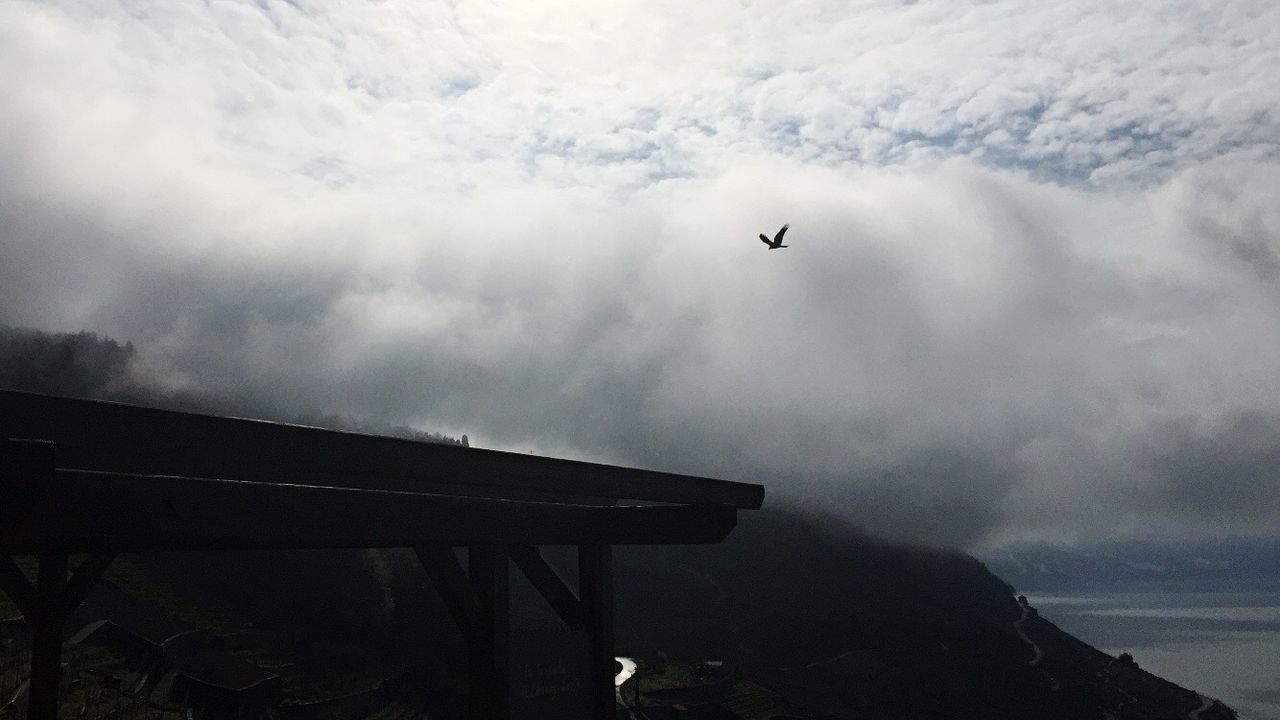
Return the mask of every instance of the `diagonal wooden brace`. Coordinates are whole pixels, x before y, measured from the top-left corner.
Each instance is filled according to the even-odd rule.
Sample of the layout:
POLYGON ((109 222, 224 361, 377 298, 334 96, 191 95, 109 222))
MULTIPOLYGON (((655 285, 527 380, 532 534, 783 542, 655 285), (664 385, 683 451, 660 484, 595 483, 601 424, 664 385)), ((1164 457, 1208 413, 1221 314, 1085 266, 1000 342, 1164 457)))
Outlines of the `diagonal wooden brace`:
POLYGON ((414 548, 415 553, 469 646, 474 645, 477 640, 480 627, 478 602, 467 572, 459 562, 450 546, 423 546, 414 548))
POLYGON ((578 595, 569 585, 560 573, 548 561, 537 546, 519 545, 510 547, 511 558, 533 586, 543 597, 566 625, 575 629, 581 629, 585 620, 585 613, 578 595))
POLYGON ((35 617, 38 613, 37 607, 39 599, 35 588, 26 576, 9 555, 0 555, 0 586, 26 618, 30 619, 35 617))
POLYGON ((86 557, 75 570, 67 582, 62 599, 62 609, 64 613, 69 614, 79 607, 94 585, 103 575, 115 556, 111 554, 93 554, 86 557))

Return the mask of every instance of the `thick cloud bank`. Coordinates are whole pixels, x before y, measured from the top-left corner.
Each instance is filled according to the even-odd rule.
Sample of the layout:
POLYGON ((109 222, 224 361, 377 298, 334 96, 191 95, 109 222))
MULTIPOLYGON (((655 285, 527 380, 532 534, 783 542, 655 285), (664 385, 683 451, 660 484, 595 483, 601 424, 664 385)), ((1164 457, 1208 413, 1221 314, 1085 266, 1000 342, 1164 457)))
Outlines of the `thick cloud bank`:
POLYGON ((894 537, 968 545, 1031 534, 1067 537, 1260 533, 1280 525, 1280 116, 1280 14, 1273 3, 1147 3, 1132 17, 1116 17, 1109 3, 890 3, 578 8, 531 16, 477 2, 410 10, 390 4, 335 10, 298 3, 80 7, 13 2, 0 6, 0 322, 62 330, 86 328, 131 340, 176 382, 301 409, 336 411, 422 425, 483 444, 766 482, 775 497, 805 498, 894 537), (769 253, 754 237, 786 223, 791 249, 769 253))

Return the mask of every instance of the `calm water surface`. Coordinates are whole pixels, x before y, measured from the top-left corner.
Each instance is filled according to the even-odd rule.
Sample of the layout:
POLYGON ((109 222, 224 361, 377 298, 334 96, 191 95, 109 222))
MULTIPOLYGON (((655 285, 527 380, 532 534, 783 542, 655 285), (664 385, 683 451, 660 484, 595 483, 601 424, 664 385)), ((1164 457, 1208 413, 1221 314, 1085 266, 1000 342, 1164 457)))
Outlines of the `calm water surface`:
POLYGON ((1241 720, 1280 720, 1280 592, 1226 593, 1052 595, 1028 593, 1028 599, 1041 615, 1066 631, 1112 655, 1128 651, 1141 667, 1175 683, 1221 700, 1239 712, 1241 720))

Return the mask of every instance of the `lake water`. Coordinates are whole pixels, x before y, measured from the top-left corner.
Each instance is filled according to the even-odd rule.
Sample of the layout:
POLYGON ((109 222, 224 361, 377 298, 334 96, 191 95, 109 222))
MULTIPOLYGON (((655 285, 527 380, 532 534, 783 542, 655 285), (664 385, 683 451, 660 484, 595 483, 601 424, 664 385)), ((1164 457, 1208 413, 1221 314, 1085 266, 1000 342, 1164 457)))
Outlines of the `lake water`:
POLYGON ((1040 595, 1028 593, 1028 599, 1041 615, 1066 631, 1112 655, 1129 651, 1140 667, 1180 685, 1221 700, 1239 712, 1241 720, 1280 720, 1280 592, 1228 593, 1040 595))

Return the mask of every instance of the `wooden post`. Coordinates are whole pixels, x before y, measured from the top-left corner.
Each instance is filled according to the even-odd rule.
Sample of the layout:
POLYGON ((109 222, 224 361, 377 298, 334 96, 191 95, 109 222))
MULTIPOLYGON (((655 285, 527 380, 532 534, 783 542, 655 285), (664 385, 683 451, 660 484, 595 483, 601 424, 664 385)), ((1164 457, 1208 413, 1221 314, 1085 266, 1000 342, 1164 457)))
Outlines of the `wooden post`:
MULTIPOLYGON (((28 720, 57 720, 64 622, 69 611, 67 596, 68 556, 61 552, 41 552, 38 557, 38 575, 34 586, 6 553, 0 568, 0 584, 23 613, 32 628, 32 637, 27 714, 28 720)), ((51 481, 55 471, 56 446, 52 443, 38 440, 18 440, 0 437, 0 487, 4 492, 0 520, 6 524, 22 520, 51 481)))
POLYGON ((598 720, 613 720, 616 715, 614 660, 614 620, 611 546, 605 543, 578 546, 579 572, 579 593, 585 617, 584 628, 587 640, 589 668, 589 693, 591 697, 592 717, 598 720))
POLYGON ((37 588, 38 597, 33 618, 29 618, 33 626, 28 713, 28 720, 56 720, 58 711, 63 631, 66 614, 63 596, 67 581, 68 559, 65 554, 46 554, 39 557, 37 588))
POLYGON ((477 599, 478 621, 475 641, 471 644, 469 662, 469 714, 472 720, 511 720, 510 678, 510 635, 509 556, 505 546, 497 545, 469 546, 468 555, 469 577, 477 599))

